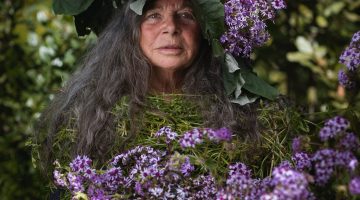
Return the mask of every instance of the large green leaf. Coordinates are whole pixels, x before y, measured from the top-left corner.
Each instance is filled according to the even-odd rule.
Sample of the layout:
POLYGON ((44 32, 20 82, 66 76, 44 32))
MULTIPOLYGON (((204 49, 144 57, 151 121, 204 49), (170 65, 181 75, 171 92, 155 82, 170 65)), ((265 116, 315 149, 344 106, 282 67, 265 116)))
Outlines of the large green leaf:
POLYGON ((138 0, 134 1, 134 2, 130 4, 130 7, 136 14, 141 15, 142 15, 143 9, 146 2, 146 0, 138 0))
POLYGON ((95 0, 53 0, 53 9, 55 13, 56 14, 75 15, 79 14, 86 10, 93 2, 95 0))
POLYGON ((248 70, 244 70, 242 71, 241 72, 242 76, 245 80, 245 83, 243 87, 248 91, 252 93, 266 98, 272 100, 274 100, 279 94, 276 88, 273 87, 263 80, 258 77, 257 75, 252 72, 248 70))
POLYGON ((212 42, 212 39, 219 39, 222 34, 223 34, 225 30, 224 19, 224 7, 220 0, 193 0, 194 6, 195 14, 199 20, 201 25, 204 37, 210 41, 208 42, 212 42))

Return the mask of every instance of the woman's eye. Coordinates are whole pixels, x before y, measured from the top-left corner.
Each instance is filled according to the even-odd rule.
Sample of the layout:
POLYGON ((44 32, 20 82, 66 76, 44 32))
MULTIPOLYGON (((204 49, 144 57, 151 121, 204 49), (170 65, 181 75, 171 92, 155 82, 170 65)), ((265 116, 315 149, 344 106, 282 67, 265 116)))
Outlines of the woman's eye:
POLYGON ((195 18, 193 14, 194 13, 188 12, 180 12, 182 13, 178 13, 178 16, 183 19, 191 20, 195 20, 195 18))
POLYGON ((162 16, 158 13, 152 13, 147 15, 146 14, 146 19, 155 20, 156 19, 160 19, 161 17, 162 16))

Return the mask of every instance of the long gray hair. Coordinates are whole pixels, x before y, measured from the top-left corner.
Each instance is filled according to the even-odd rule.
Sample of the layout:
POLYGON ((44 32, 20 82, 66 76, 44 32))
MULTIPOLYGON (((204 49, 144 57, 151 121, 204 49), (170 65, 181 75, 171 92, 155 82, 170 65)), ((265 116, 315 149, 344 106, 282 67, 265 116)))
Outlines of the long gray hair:
MULTIPOLYGON (((116 136, 114 118, 110 111, 122 97, 128 96, 130 100, 130 116, 135 117, 135 113, 140 110, 145 103, 145 98, 149 91, 149 79, 152 68, 140 49, 139 40, 141 16, 136 15, 129 7, 129 2, 116 14, 99 37, 97 43, 84 58, 80 67, 69 80, 66 85, 58 94, 41 116, 39 127, 36 137, 41 145, 42 160, 45 166, 50 164, 54 159, 53 145, 54 139, 61 129, 68 128, 76 130, 76 145, 71 147, 72 155, 81 154, 87 154, 94 158, 102 158, 108 151, 116 136)), ((211 47, 207 41, 203 39, 201 43, 200 51, 192 66, 187 69, 184 79, 183 92, 187 94, 206 95, 210 94, 216 97, 217 101, 211 107, 204 110, 205 125, 209 127, 220 127, 225 126, 231 128, 236 133, 245 133, 253 136, 256 131, 253 110, 250 106, 239 107, 231 104, 227 98, 223 87, 221 62, 212 55, 211 47), (246 113, 246 120, 241 117, 241 113, 246 113)), ((136 134, 135 125, 131 125, 132 134, 136 134)))

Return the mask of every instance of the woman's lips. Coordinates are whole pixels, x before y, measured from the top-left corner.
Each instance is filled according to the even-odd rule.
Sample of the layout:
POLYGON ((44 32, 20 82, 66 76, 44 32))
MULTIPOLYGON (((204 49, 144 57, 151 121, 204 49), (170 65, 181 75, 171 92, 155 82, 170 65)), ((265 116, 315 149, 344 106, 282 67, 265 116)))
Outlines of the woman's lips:
POLYGON ((182 52, 183 50, 183 48, 179 46, 175 45, 170 45, 166 46, 163 46, 156 49, 159 50, 161 53, 166 54, 170 54, 168 55, 174 54, 178 54, 182 52))

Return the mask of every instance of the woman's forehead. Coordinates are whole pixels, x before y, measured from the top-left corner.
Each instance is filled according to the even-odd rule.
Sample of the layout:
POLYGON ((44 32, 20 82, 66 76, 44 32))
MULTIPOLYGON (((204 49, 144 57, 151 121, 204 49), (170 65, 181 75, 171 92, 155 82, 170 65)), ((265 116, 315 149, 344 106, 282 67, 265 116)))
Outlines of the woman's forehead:
POLYGON ((173 7, 176 9, 187 8, 191 8, 191 4, 189 0, 148 0, 145 7, 146 7, 145 10, 154 9, 165 9, 168 7, 173 7))

